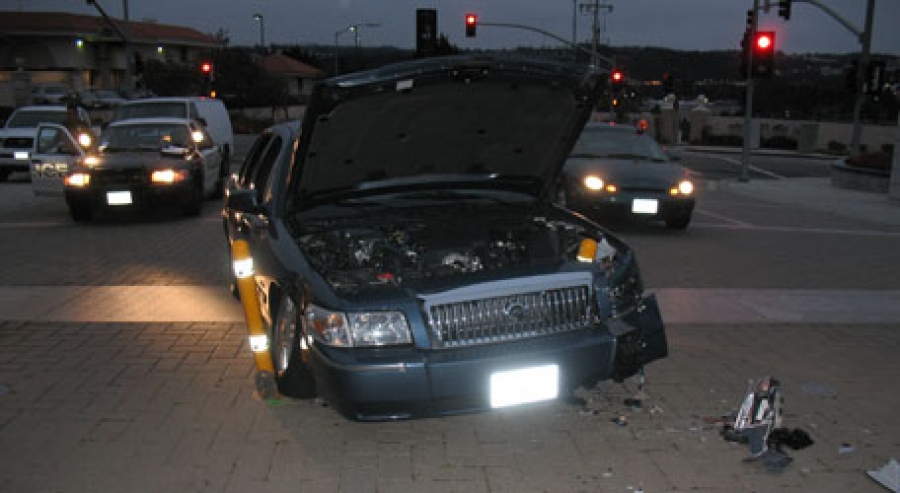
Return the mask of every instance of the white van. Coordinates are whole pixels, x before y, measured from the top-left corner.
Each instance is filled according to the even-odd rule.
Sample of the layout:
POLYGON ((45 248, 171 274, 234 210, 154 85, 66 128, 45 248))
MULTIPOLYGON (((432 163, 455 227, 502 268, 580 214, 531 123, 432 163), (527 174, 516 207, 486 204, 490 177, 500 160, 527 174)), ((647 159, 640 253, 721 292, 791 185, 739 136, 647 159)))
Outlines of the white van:
POLYGON ((229 115, 222 101, 218 99, 203 97, 155 97, 128 101, 118 106, 113 116, 112 121, 137 118, 160 117, 173 117, 194 119, 204 125, 216 145, 220 145, 224 164, 223 168, 228 174, 228 167, 234 146, 233 130, 229 115))

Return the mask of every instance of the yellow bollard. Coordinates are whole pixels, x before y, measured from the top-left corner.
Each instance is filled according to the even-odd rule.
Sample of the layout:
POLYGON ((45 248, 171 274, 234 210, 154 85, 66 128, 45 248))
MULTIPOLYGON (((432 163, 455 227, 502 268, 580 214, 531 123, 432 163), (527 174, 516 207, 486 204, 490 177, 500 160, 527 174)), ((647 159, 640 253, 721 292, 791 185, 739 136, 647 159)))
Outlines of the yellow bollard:
POLYGON ((242 304, 249 334, 250 348, 254 355, 257 370, 256 381, 257 390, 263 398, 273 397, 277 395, 274 377, 274 368, 269 347, 269 339, 262 320, 260 307, 256 292, 253 262, 248 243, 244 240, 235 240, 232 244, 232 253, 233 265, 236 281, 242 304))

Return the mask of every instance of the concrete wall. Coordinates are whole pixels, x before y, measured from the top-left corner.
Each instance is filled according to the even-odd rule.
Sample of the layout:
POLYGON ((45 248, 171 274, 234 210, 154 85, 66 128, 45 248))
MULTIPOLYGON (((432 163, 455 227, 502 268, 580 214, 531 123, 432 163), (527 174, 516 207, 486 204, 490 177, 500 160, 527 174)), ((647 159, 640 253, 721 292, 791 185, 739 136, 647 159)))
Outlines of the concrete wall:
MULTIPOLYGON (((797 139, 799 143, 808 145, 801 145, 801 150, 812 151, 828 151, 830 142, 837 142, 849 147, 852 134, 852 123, 845 123, 768 119, 754 119, 759 126, 760 138, 766 138, 781 135, 797 139)), ((886 144, 893 144, 898 127, 894 125, 863 125, 860 144, 870 151, 878 151, 886 144)), ((729 135, 742 136, 744 117, 704 116, 705 123, 698 125, 692 124, 692 128, 706 128, 711 135, 729 135)))

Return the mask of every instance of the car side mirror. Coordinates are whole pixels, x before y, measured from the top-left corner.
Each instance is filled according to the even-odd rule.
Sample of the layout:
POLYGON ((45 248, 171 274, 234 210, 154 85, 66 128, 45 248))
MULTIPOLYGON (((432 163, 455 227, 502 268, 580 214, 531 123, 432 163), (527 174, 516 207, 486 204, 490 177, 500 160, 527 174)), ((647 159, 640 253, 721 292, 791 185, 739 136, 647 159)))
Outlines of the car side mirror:
POLYGON ((225 209, 230 212, 235 212, 255 214, 265 210, 257 201, 257 194, 256 190, 249 190, 245 189, 237 190, 230 189, 226 191, 225 204, 225 209))

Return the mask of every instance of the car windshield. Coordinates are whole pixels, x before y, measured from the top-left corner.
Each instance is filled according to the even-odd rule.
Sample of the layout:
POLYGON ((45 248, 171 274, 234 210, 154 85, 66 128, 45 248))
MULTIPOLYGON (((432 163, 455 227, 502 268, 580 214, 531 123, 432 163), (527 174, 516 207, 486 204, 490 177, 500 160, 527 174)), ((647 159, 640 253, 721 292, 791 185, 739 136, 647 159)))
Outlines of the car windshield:
POLYGON ((607 128, 585 128, 578 140, 571 154, 574 157, 598 157, 632 159, 647 159, 655 161, 666 161, 666 156, 660 147, 648 136, 629 131, 616 130, 607 128))
POLYGON ((116 120, 138 118, 167 117, 186 118, 187 116, 185 103, 176 102, 155 102, 153 103, 130 104, 125 106, 121 106, 117 109, 115 118, 116 120))
POLYGON ((23 111, 14 113, 7 124, 8 128, 31 128, 36 127, 41 123, 56 123, 61 124, 66 121, 66 111, 23 111))
POLYGON ((161 148, 170 146, 181 147, 188 147, 191 141, 188 128, 184 125, 172 124, 142 124, 138 125, 111 126, 106 129, 100 139, 100 150, 107 153, 120 152, 149 151, 156 152, 161 148))

